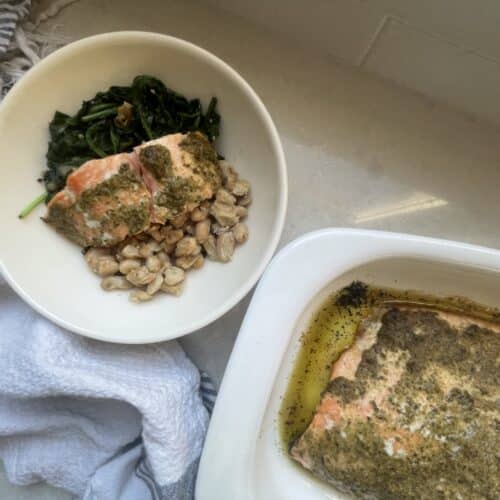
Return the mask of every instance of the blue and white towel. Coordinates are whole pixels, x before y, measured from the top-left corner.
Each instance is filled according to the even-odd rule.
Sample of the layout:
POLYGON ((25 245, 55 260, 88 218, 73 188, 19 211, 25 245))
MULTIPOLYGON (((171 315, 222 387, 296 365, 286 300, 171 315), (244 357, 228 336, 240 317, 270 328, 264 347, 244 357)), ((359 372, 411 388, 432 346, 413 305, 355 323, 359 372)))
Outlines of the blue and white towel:
MULTIPOLYGON (((17 297, 0 276, 0 454, 10 481, 21 485, 44 481, 69 491, 77 498, 89 500, 191 500, 194 496, 194 482, 199 458, 216 393, 207 376, 199 373, 176 342, 139 346, 108 344, 83 338, 67 332, 39 316, 17 297)), ((58 39, 36 32, 36 25, 25 20, 30 8, 30 0, 0 0, 0 99, 23 73, 60 43, 58 39)), ((73 0, 56 0, 38 19, 47 19, 73 0)))
POLYGON ((20 21, 28 16, 31 4, 31 0, 2 0, 0 3, 0 54, 4 54, 7 50, 10 44, 17 26, 20 21))
POLYGON ((58 35, 54 29, 47 32, 40 31, 39 26, 42 22, 58 14, 63 8, 78 0, 52 0, 48 5, 47 9, 39 12, 36 18, 30 18, 31 0, 0 0, 0 98, 4 96, 17 80, 29 69, 41 59, 60 46, 65 44, 68 40, 58 35))
POLYGON ((191 500, 194 495, 194 482, 199 458, 216 393, 208 377, 200 374, 176 341, 139 346, 117 345, 90 340, 67 332, 40 316, 19 299, 0 276, 0 457, 4 462, 9 479, 16 484, 28 484, 43 481, 68 490, 78 498, 89 500, 191 500))

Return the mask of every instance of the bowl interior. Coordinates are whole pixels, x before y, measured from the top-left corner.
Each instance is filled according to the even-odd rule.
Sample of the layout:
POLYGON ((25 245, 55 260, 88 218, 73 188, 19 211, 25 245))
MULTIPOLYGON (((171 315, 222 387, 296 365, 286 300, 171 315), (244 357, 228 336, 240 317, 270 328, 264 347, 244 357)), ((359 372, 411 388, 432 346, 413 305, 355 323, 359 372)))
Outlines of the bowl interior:
POLYGON ((89 38, 68 46, 47 58, 25 76, 6 98, 0 108, 0 225, 3 235, 0 241, 0 269, 21 296, 39 311, 61 325, 79 333, 100 339, 119 342, 152 342, 176 337, 194 330, 212 321, 229 309, 253 286, 276 247, 282 227, 286 201, 286 176, 282 150, 274 127, 262 104, 241 77, 215 57, 188 43, 161 35, 142 33, 117 33, 89 38), (219 98, 219 109, 223 122, 217 148, 252 185, 253 200, 248 221, 250 236, 248 242, 237 250, 231 264, 208 263, 203 269, 189 274, 184 293, 180 298, 164 296, 140 305, 129 304, 126 292, 101 292, 98 278, 89 271, 79 249, 43 223, 39 218, 46 211, 43 206, 24 220, 17 219, 20 209, 43 190, 36 180, 44 167, 48 136, 48 124, 56 110, 74 114, 83 100, 112 85, 129 84, 134 76, 143 73, 151 74, 163 80, 165 84, 189 97, 200 97, 205 106, 213 95, 219 98))

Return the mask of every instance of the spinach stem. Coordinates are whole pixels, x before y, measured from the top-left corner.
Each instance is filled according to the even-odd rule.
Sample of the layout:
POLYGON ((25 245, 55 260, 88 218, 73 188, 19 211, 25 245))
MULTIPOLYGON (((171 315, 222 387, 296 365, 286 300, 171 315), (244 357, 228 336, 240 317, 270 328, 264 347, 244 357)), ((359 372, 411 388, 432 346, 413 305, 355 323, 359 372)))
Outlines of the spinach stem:
POLYGON ((100 104, 92 105, 88 111, 88 114, 92 114, 103 110, 112 108, 116 108, 116 104, 112 103, 102 103, 100 104))
POLYGON ((24 218, 32 212, 36 207, 42 203, 47 199, 48 193, 46 192, 38 196, 21 211, 18 216, 20 219, 24 218))
POLYGON ((114 115, 118 112, 116 107, 111 109, 106 109, 102 111, 86 115, 81 118, 81 122, 86 122, 101 118, 103 118, 114 115))

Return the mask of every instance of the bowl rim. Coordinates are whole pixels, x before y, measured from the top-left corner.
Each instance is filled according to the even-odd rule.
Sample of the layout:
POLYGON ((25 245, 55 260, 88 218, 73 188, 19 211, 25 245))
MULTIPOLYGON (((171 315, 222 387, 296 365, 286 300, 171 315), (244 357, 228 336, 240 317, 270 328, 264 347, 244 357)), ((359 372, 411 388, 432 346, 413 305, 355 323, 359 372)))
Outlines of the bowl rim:
POLYGON ((74 41, 54 51, 26 72, 0 103, 0 114, 24 91, 24 87, 46 67, 69 53, 76 52, 95 45, 135 41, 162 42, 170 46, 205 58, 228 78, 234 81, 255 106, 271 139, 272 149, 276 157, 278 180, 278 204, 274 222, 271 231, 272 235, 254 271, 239 287, 237 291, 209 313, 168 334, 150 337, 145 340, 140 336, 131 336, 125 339, 111 339, 96 331, 81 327, 57 316, 45 308, 19 286, 0 258, 0 273, 20 298, 39 313, 56 324, 72 332, 91 338, 112 343, 137 344, 153 343, 178 338, 198 330, 212 323, 222 316, 242 300, 257 282, 271 259, 278 245, 284 226, 288 196, 288 185, 286 161, 280 138, 275 125, 267 109, 257 94, 241 75, 227 63, 204 48, 182 39, 161 33, 131 30, 132 31, 118 31, 94 35, 74 41))

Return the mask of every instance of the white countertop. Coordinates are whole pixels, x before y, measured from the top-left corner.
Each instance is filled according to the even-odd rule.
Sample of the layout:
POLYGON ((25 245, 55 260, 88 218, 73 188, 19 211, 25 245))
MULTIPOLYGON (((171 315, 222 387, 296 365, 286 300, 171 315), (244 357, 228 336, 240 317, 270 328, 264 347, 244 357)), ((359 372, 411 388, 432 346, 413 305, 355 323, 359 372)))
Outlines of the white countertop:
MULTIPOLYGON (((49 23, 71 39, 108 31, 135 29, 162 32, 189 40, 216 54, 236 69, 253 87, 261 97, 276 123, 286 154, 289 178, 289 206, 281 246, 303 233, 323 227, 338 226, 390 230, 465 241, 500 248, 500 233, 498 229, 500 177, 500 131, 413 93, 341 65, 314 50, 277 37, 229 15, 220 13, 200 2, 188 0, 141 0, 80 0, 63 11, 49 23)), ((249 300, 248 296, 235 308, 214 324, 181 340, 182 344, 193 360, 219 383, 249 300)), ((22 489, 11 486, 0 476, 0 499, 41 498, 62 499, 70 497, 43 486, 22 489)))

